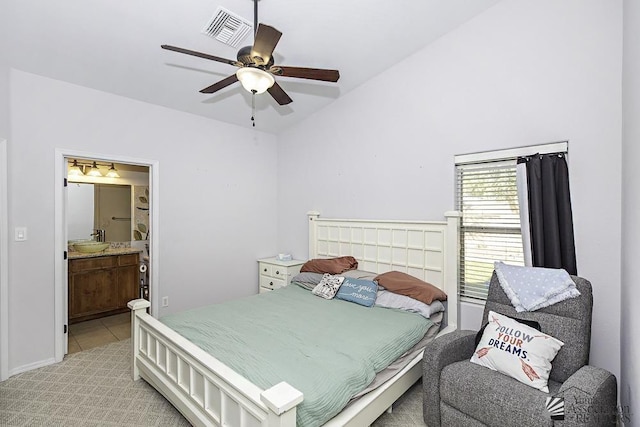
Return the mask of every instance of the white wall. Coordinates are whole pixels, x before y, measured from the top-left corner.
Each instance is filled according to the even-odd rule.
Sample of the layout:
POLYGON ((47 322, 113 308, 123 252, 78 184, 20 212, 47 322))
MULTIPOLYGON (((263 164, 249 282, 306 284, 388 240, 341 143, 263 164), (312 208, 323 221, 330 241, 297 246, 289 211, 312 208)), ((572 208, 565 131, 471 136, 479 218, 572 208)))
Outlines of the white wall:
POLYGON ((593 282, 595 300, 593 319, 592 362, 619 375, 620 252, 621 144, 621 45, 622 1, 613 0, 538 0, 511 0, 500 3, 342 98, 279 138, 279 247, 290 249, 298 258, 307 256, 306 242, 297 237, 306 232, 305 212, 314 209, 329 217, 396 218, 427 219, 439 218, 454 206, 454 155, 466 153, 569 140, 570 175, 579 273, 593 282))
POLYGON ((624 232, 622 242, 622 307, 621 330, 622 343, 621 354, 620 399, 621 405, 629 407, 634 414, 631 425, 640 425, 640 359, 640 313, 636 306, 640 298, 640 265, 638 261, 640 254, 640 225, 638 221, 638 212, 640 212, 640 170, 635 163, 640 156, 640 124, 638 120, 640 112, 640 6, 636 0, 624 0, 624 11, 623 114, 622 167, 623 173, 622 198, 622 225, 624 232))
POLYGON ((158 288, 161 296, 169 296, 170 304, 160 315, 192 307, 255 293, 257 289, 257 258, 275 254, 276 226, 276 177, 277 153, 274 136, 84 88, 14 70, 11 70, 11 136, 9 143, 9 229, 19 225, 28 227, 28 242, 9 242, 10 372, 49 360, 54 356, 54 184, 55 148, 159 161, 159 219, 160 263, 158 288))
MULTIPOLYGON (((0 61, 0 138, 5 139, 9 136, 9 68, 0 61)), ((2 48, 0 41, 0 52, 2 48)))
POLYGON ((9 76, 8 59, 5 54, 8 50, 6 46, 8 42, 9 38, 6 34, 8 25, 4 22, 9 14, 4 10, 7 6, 4 1, 0 5, 0 139, 6 139, 9 134, 9 76))

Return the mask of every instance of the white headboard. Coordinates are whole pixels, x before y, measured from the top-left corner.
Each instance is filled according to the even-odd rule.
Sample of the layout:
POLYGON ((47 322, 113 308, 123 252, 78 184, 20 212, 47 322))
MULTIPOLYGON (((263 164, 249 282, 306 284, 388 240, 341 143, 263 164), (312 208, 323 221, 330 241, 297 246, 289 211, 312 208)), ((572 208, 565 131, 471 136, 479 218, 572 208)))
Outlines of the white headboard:
POLYGON ((428 282, 444 290, 448 297, 446 326, 455 328, 458 323, 458 231, 459 213, 455 211, 445 212, 446 221, 412 221, 333 219, 321 218, 319 212, 308 212, 309 224, 309 258, 325 258, 351 255, 356 258, 359 264, 358 269, 380 273, 394 270, 404 272, 428 282))

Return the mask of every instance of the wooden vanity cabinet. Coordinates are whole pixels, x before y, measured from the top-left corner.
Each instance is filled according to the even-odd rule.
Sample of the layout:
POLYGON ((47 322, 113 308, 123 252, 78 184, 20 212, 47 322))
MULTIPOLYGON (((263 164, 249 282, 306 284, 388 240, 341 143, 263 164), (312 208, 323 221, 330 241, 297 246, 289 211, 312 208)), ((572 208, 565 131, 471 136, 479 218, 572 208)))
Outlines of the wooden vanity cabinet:
POLYGON ((127 307, 128 301, 139 297, 139 274, 138 270, 139 260, 139 254, 135 254, 116 255, 75 259, 69 259, 68 300, 68 316, 70 324, 83 321, 129 311, 127 307))

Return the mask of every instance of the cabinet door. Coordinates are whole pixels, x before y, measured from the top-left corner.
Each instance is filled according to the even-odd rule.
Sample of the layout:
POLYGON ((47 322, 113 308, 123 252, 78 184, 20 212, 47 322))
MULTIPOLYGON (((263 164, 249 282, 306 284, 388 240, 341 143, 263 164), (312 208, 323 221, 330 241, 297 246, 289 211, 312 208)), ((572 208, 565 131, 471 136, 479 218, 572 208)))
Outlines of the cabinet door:
POLYGON ((77 273, 71 275, 69 286, 69 317, 72 318, 101 312, 115 309, 119 306, 117 298, 114 292, 116 281, 115 271, 111 269, 103 269, 77 273))
POLYGON ((118 281, 118 299, 120 307, 127 307, 127 303, 132 300, 139 298, 139 272, 137 264, 135 265, 120 267, 117 269, 118 281))

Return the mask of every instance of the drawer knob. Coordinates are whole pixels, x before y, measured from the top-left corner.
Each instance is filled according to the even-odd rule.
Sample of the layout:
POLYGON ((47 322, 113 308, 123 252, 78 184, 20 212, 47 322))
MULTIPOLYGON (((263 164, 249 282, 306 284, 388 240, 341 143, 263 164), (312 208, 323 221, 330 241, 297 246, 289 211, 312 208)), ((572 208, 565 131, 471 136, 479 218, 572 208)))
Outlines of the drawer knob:
POLYGON ((279 274, 279 273, 278 269, 275 273, 275 274, 279 274))
POLYGON ((273 282, 270 282, 270 286, 273 286, 273 282))
POLYGON ((267 272, 267 269, 265 267, 263 271, 266 272, 267 272))

